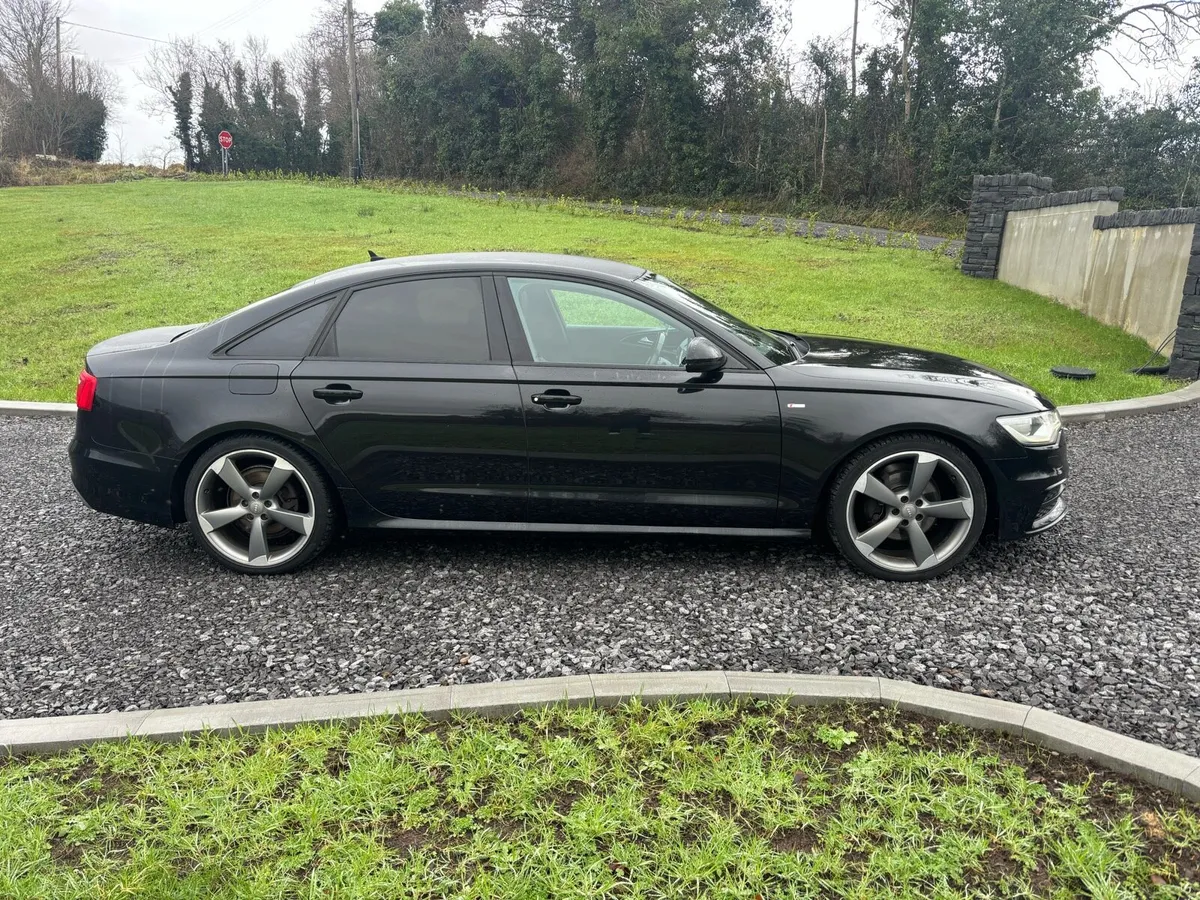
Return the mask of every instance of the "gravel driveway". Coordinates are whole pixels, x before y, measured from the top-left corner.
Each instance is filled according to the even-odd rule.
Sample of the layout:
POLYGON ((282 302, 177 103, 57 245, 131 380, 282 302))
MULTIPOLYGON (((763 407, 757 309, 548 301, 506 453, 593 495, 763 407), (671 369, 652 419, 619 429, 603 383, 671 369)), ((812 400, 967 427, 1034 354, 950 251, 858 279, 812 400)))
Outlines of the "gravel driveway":
POLYGON ((895 586, 853 574, 829 548, 805 542, 512 536, 352 536, 299 574, 265 580, 218 570, 183 531, 143 526, 91 512, 73 494, 65 457, 70 421, 0 419, 0 714, 6 717, 116 710, 586 672, 718 668, 882 675, 1039 705, 1178 750, 1200 752, 1200 410, 1071 428, 1071 515, 1060 529, 1017 545, 985 545, 964 568, 934 583, 895 586))

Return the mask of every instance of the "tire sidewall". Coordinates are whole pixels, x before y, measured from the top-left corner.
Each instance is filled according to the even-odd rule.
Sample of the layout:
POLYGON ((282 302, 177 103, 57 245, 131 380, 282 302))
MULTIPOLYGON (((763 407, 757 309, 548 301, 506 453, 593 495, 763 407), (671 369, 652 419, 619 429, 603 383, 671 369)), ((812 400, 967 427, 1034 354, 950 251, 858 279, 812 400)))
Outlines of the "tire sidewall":
POLYGON ((185 483, 183 500, 187 525, 195 541, 214 559, 227 568, 244 574, 259 575, 279 574, 300 568, 322 552, 336 528, 336 515, 331 488, 325 475, 309 457, 288 442, 263 435, 247 434, 222 439, 201 454, 192 466, 185 483), (296 555, 275 566, 250 566, 229 558, 212 545, 199 525, 196 510, 196 492, 203 474, 214 461, 229 453, 244 450, 259 450, 279 456, 293 466, 308 485, 313 497, 314 524, 307 545, 296 555))
POLYGON ((867 574, 890 581, 920 581, 938 577, 957 567, 973 550, 985 529, 988 513, 988 495, 983 477, 974 461, 956 445, 944 439, 930 435, 910 434, 880 439, 854 454, 838 473, 831 493, 828 514, 828 533, 843 556, 854 567, 867 574), (966 479, 972 493, 974 512, 971 527, 959 549, 947 559, 928 569, 910 572, 887 569, 864 557, 855 544, 849 529, 847 508, 852 498, 852 488, 859 478, 886 457, 899 453, 920 450, 936 453, 958 468, 966 479))

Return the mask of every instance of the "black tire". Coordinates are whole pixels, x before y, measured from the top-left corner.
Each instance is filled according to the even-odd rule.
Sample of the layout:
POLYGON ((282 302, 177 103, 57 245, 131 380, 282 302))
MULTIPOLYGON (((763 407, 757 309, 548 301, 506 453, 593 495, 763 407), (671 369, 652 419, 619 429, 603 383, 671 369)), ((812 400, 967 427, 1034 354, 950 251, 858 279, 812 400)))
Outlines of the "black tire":
POLYGON ((297 570, 322 553, 339 530, 339 517, 332 487, 323 471, 310 457, 288 442, 265 435, 249 433, 226 437, 201 454, 190 470, 184 489, 184 506, 188 526, 196 542, 212 557, 227 568, 244 574, 271 575, 297 570), (215 526, 206 518, 207 528, 201 524, 201 516, 221 515, 223 506, 233 510, 241 495, 210 469, 225 458, 233 462, 246 488, 269 487, 269 480, 277 465, 283 479, 267 499, 259 500, 260 492, 252 491, 260 516, 247 513, 243 517, 215 526), (236 555, 243 538, 247 544, 244 561, 236 555), (256 528, 264 541, 256 545, 250 541, 256 528), (201 511, 197 502, 211 503, 211 508, 201 511), (263 548, 266 554, 254 557, 252 550, 263 548), (301 525, 282 525, 275 517, 301 525), (247 465, 245 472, 239 468, 243 460, 247 465), (210 502, 211 494, 222 495, 210 502), (253 483, 261 476, 265 481, 253 483))
POLYGON ((887 581, 916 581, 935 578, 955 568, 970 554, 980 538, 987 520, 987 489, 976 465, 960 448, 942 438, 925 434, 902 434, 881 439, 856 452, 837 473, 831 487, 826 515, 829 536, 846 561, 862 572, 887 581), (893 506, 865 493, 876 486, 864 487, 869 475, 906 502, 893 506), (931 472, 919 497, 907 495, 916 477, 917 463, 931 472), (871 552, 872 535, 888 534, 871 552), (913 526, 921 529, 922 535, 908 534, 913 526), (926 515, 921 511, 937 508, 939 513, 926 515), (895 530, 888 532, 887 524, 896 521, 895 530), (904 474, 910 459, 912 467, 904 474))

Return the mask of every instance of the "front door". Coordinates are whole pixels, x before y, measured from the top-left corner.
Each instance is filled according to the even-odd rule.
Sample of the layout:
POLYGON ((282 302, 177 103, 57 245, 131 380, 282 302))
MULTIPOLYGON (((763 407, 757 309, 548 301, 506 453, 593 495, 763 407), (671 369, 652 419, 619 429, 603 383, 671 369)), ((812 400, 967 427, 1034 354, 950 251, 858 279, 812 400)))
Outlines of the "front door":
POLYGON ((491 277, 414 278, 364 287, 351 293, 313 357, 306 358, 291 376, 294 392, 325 448, 363 498, 385 516, 417 520, 521 521, 525 518, 526 470, 525 434, 519 389, 504 340, 491 277))
POLYGON ((529 454, 529 521, 534 522, 696 527, 770 528, 776 526, 782 426, 774 387, 767 374, 734 361, 720 372, 697 376, 681 366, 684 348, 697 331, 644 300, 611 287, 552 278, 507 276, 496 278, 525 413, 529 454))

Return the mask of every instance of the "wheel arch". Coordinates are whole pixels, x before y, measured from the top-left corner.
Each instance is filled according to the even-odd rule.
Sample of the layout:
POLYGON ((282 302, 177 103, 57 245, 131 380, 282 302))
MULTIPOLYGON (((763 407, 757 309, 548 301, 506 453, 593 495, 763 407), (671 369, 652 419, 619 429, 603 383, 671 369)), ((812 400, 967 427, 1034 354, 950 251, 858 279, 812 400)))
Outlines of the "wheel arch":
POLYGON ((837 475, 850 459, 865 447, 880 440, 903 435, 928 436, 939 438, 953 445, 967 456, 979 472, 985 486, 987 505, 987 512, 984 534, 995 534, 999 520, 998 485, 996 476, 987 458, 979 447, 959 432, 935 424, 923 423, 918 425, 910 424, 899 424, 878 430, 860 438, 846 449, 822 474, 817 499, 813 509, 811 527, 814 533, 824 528, 833 485, 837 475))
POLYGON ((184 490, 189 476, 198 459, 208 450, 223 440, 241 435, 270 438, 284 443, 306 457, 325 477, 332 488, 333 500, 342 522, 346 521, 346 513, 340 489, 342 479, 339 472, 325 456, 308 445, 297 435, 256 423, 251 425, 227 425, 198 437, 189 445, 180 458, 172 479, 170 501, 173 520, 177 523, 185 522, 184 490))

